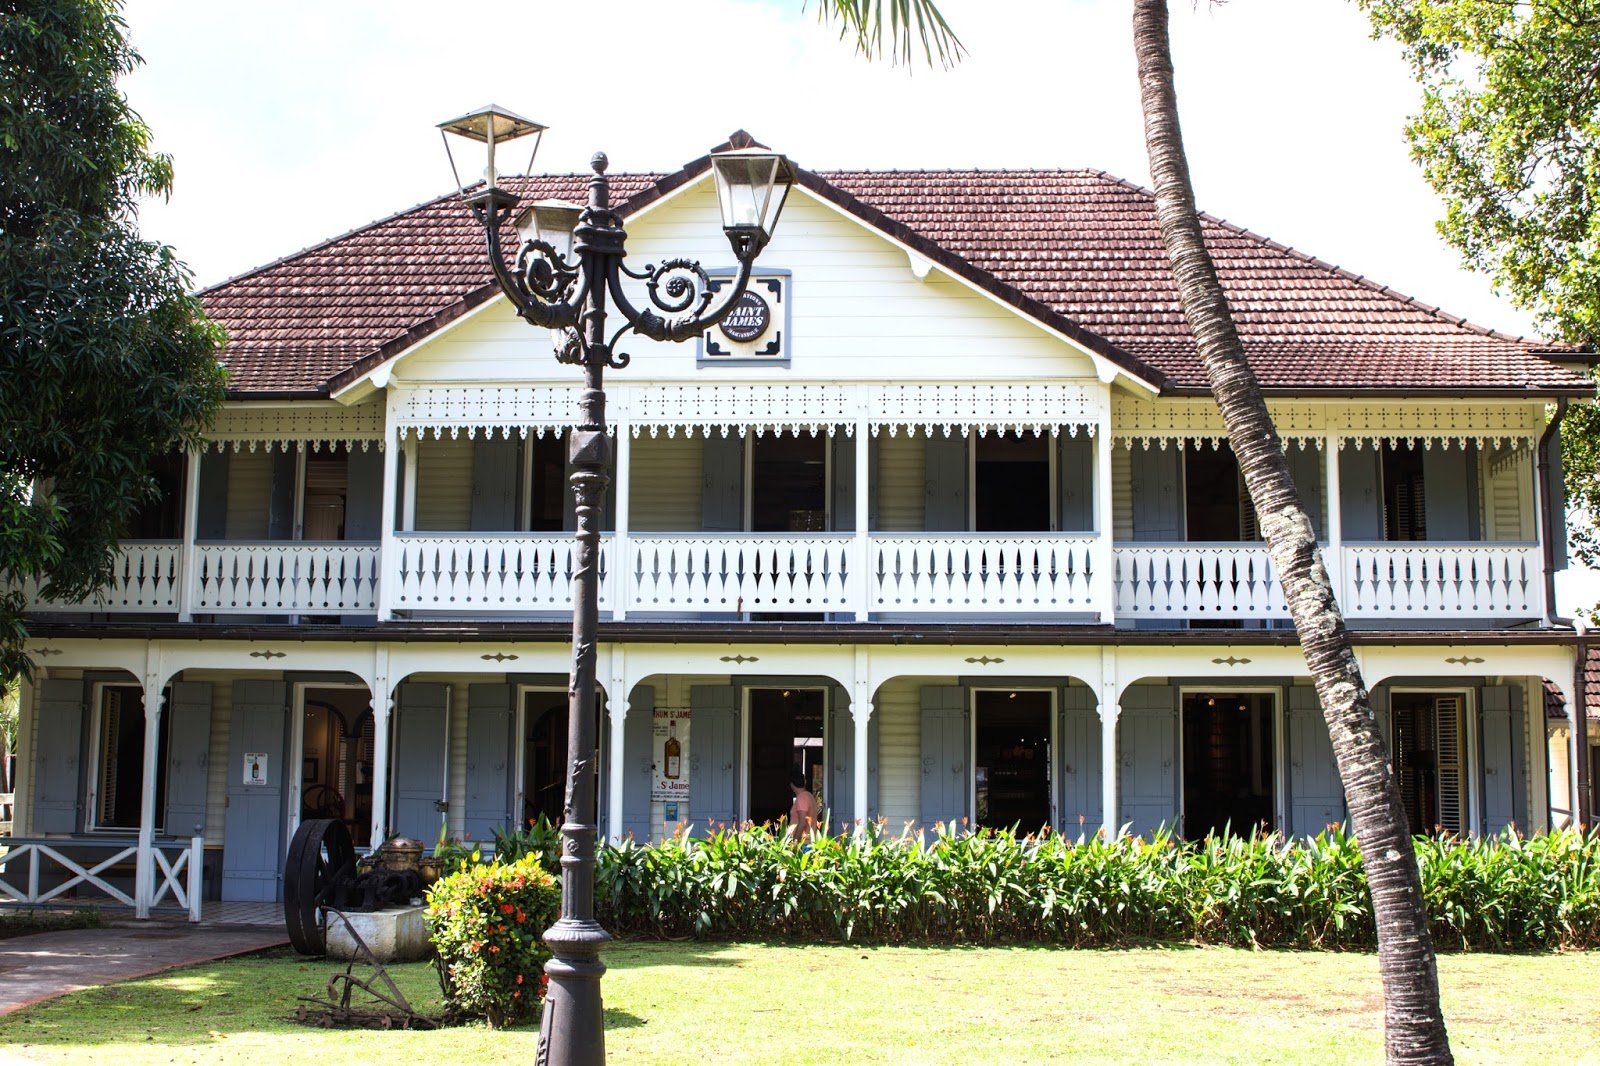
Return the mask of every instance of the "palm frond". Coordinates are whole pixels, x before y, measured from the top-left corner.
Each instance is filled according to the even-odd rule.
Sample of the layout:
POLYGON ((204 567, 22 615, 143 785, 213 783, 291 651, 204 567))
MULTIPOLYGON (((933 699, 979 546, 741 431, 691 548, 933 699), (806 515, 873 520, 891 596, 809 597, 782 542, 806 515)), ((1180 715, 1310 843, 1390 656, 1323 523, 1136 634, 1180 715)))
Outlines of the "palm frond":
POLYGON ((818 21, 826 25, 838 25, 841 39, 854 39, 858 52, 870 60, 887 56, 893 64, 913 64, 918 44, 926 64, 949 69, 968 53, 933 0, 817 0, 818 21))

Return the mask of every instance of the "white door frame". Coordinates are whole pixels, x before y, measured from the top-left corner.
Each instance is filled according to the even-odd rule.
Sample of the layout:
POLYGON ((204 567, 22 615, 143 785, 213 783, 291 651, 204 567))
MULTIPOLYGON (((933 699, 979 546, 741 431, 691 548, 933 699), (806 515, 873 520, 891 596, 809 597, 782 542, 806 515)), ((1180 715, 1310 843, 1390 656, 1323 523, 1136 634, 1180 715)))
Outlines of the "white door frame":
POLYGON ((1286 763, 1285 711, 1286 701, 1284 686, 1271 685, 1184 684, 1178 689, 1175 787, 1179 820, 1186 838, 1188 829, 1186 822, 1184 767, 1185 763, 1183 714, 1185 698, 1190 695, 1267 695, 1271 697, 1273 777, 1273 793, 1274 829, 1284 833, 1288 826, 1286 763))
MULTIPOLYGON (((527 727, 527 695, 534 693, 556 693, 565 695, 568 690, 561 686, 529 684, 517 684, 514 690, 515 694, 514 733, 515 739, 512 763, 514 776, 512 795, 514 827, 520 830, 525 827, 526 798, 525 789, 527 727)), ((597 779, 605 781, 603 774, 597 779)), ((597 747, 601 746, 597 736, 597 747)))
POLYGON ((1040 685, 1008 686, 1004 685, 983 685, 969 688, 967 697, 968 713, 967 743, 969 755, 967 759, 968 815, 972 826, 976 828, 976 747, 977 697, 980 692, 1045 692, 1049 694, 1048 722, 1050 753, 1047 768, 1047 778, 1049 790, 1048 819, 1052 830, 1059 830, 1058 794, 1060 778, 1057 766, 1060 746, 1058 734, 1060 692, 1058 686, 1040 685))
MULTIPOLYGON (((119 834, 138 833, 141 826, 103 826, 99 824, 99 784, 102 772, 101 757, 104 740, 102 735, 104 694, 107 689, 120 687, 132 689, 140 701, 141 738, 148 723, 148 718, 143 709, 144 689, 136 680, 123 681, 103 678, 91 682, 87 764, 87 771, 81 784, 84 817, 82 821, 83 831, 90 834, 101 833, 119 834)), ((165 809, 159 809, 155 812, 157 832, 164 828, 165 809)), ((166 711, 164 709, 159 728, 168 728, 166 711)), ((162 690, 164 700, 170 690, 170 685, 162 690)))

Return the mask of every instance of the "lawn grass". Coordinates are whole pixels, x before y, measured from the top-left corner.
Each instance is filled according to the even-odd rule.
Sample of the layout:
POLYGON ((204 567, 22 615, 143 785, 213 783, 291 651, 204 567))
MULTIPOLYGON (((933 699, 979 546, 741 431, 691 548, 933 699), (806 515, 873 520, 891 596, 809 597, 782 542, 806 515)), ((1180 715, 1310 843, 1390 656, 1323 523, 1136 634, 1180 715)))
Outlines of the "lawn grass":
MULTIPOLYGON (((1381 1060, 1381 1020, 1376 961, 1371 955, 1174 947, 1095 951, 1040 948, 944 948, 624 943, 606 952, 607 1043, 616 1063, 924 1063, 1029 1062, 1337 1063, 1381 1060)), ((321 1031, 290 1021, 297 994, 316 994, 334 966, 281 952, 211 964, 82 993, 27 1009, 0 1022, 0 1044, 38 1063, 313 1063, 332 1066, 393 1062, 493 1063, 533 1059, 536 1027, 495 1033, 479 1026, 435 1032, 321 1031)), ((1449 955, 1440 959, 1446 1011, 1460 1062, 1600 1062, 1600 1033, 1593 996, 1600 987, 1600 953, 1562 955, 1449 955)), ((439 1010, 438 984, 425 963, 393 968, 402 987, 424 1011, 439 1010)))

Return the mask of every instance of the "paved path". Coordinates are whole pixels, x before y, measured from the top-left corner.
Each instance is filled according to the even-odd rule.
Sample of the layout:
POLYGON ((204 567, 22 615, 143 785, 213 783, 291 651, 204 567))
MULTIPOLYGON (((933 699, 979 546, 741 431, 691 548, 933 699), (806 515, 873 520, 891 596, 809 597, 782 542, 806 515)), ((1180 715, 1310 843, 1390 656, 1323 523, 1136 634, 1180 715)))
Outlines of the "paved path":
POLYGON ((0 940, 0 1017, 37 1002, 88 987, 133 979, 175 968, 287 944, 283 927, 236 927, 149 922, 134 928, 118 927, 56 931, 0 940))

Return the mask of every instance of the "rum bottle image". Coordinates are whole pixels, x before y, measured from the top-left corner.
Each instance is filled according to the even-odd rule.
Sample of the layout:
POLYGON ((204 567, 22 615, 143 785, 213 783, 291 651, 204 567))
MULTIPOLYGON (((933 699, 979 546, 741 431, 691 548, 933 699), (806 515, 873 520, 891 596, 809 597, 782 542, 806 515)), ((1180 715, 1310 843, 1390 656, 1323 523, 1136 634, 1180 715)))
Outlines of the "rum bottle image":
POLYGON ((665 766, 664 777, 675 780, 680 777, 681 767, 681 745, 676 736, 676 720, 672 719, 669 723, 669 735, 664 745, 664 758, 665 766))

